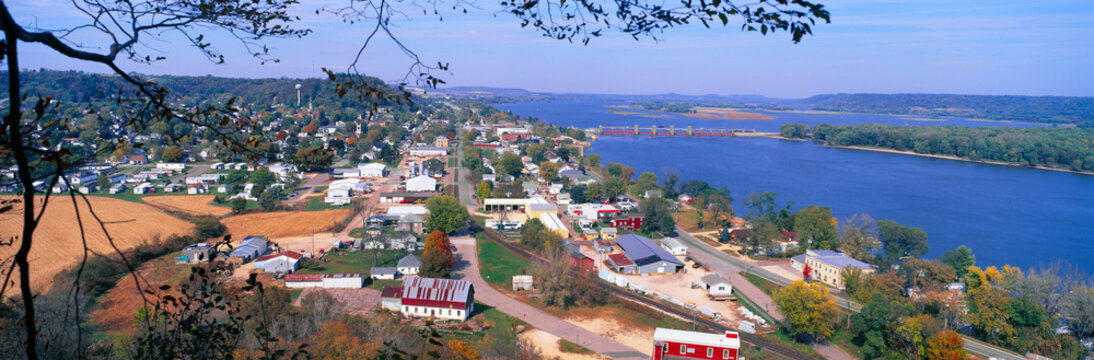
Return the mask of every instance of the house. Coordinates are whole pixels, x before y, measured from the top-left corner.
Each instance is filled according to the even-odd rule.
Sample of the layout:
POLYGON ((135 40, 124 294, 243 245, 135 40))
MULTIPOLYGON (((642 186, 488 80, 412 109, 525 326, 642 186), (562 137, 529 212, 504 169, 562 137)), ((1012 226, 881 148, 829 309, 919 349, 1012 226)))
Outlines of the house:
POLYGON ((293 251, 286 251, 281 253, 261 256, 254 260, 254 265, 255 269, 263 269, 263 272, 270 273, 292 273, 299 269, 300 262, 304 255, 293 251))
POLYGON ((230 259, 238 263, 245 263, 265 254, 268 252, 267 245, 267 241, 265 236, 248 236, 243 239, 240 245, 236 246, 229 255, 230 259))
POLYGON ((560 205, 568 205, 572 203, 572 199, 570 194, 566 193, 561 193, 556 196, 556 203, 560 205))
POLYGON ((842 270, 853 267, 860 269, 865 273, 872 273, 877 270, 874 266, 847 256, 843 252, 828 250, 806 250, 806 253, 796 256, 791 259, 793 268, 804 271, 808 268, 809 277, 816 280, 838 288, 843 288, 842 270))
POLYGON ((734 228, 729 230, 729 241, 736 242, 741 242, 746 241, 749 237, 749 231, 746 229, 738 228, 734 228))
POLYGON ((709 294, 707 295, 713 299, 725 298, 732 295, 732 284, 727 280, 715 274, 710 274, 700 278, 702 288, 709 294))
POLYGON ((359 168, 334 168, 330 174, 331 178, 340 179, 354 178, 361 177, 359 168))
POLYGON ((681 242, 677 238, 667 237, 663 239, 662 238, 660 246, 671 254, 673 255, 686 256, 687 254, 687 247, 681 242))
POLYGON ((409 149, 408 155, 414 157, 424 157, 445 156, 447 153, 447 147, 431 147, 417 146, 409 149))
POLYGON ((395 311, 399 311, 401 306, 401 302, 403 287, 389 286, 385 286, 381 293, 381 307, 386 310, 395 311))
POLYGON ((573 204, 567 205, 566 210, 567 214, 576 219, 583 219, 591 221, 596 221, 603 217, 609 217, 614 216, 620 212, 616 207, 608 204, 590 203, 586 203, 584 204, 573 204))
POLYGON ((456 320, 462 321, 468 319, 474 310, 474 292, 473 285, 468 281, 449 279, 423 278, 414 276, 406 278, 403 284, 403 291, 400 310, 403 315, 456 320))
POLYGON ((437 137, 434 141, 434 147, 447 148, 449 145, 449 139, 445 137, 437 137))
POLYGON ((663 191, 658 189, 653 189, 649 190, 646 190, 644 194, 644 198, 648 198, 663 197, 663 191))
POLYGON ((203 184, 193 184, 188 187, 188 189, 187 193, 192 195, 195 194, 203 194, 207 192, 208 191, 207 187, 203 184))
POLYGON ((421 260, 417 256, 413 254, 409 254, 398 261, 396 267, 399 272, 405 275, 417 275, 422 265, 421 260))
POLYGON ((640 229, 643 221, 644 221, 644 215, 640 214, 628 213, 629 214, 621 215, 611 221, 611 226, 623 231, 634 231, 640 229))
POLYGON ((136 194, 141 194, 154 193, 155 189, 151 183, 143 183, 139 185, 138 185, 133 189, 133 193, 136 194))
POLYGON ((391 267, 372 267, 370 271, 370 277, 373 279, 392 280, 396 279, 399 272, 397 268, 391 267))
POLYGON ((363 163, 358 165, 358 169, 361 177, 371 177, 376 178, 385 176, 386 165, 381 163, 363 163))
POLYGON ((80 193, 85 193, 83 194, 91 193, 97 191, 98 191, 99 188, 97 182, 93 181, 89 182, 86 182, 81 184, 77 189, 80 193))
POLYGON ((737 360, 740 346, 739 332, 730 331, 720 334, 678 330, 663 328, 656 328, 654 335, 654 341, 653 360, 704 359, 737 360))
POLYGON ((167 193, 171 193, 184 190, 183 189, 184 185, 180 184, 169 184, 163 187, 166 194, 167 193))
POLYGON ((110 187, 109 192, 111 194, 116 194, 124 192, 127 188, 124 184, 115 184, 110 187))
POLYGON ((180 171, 185 169, 186 165, 185 163, 165 163, 161 162, 156 164, 156 168, 159 169, 165 170, 180 171))
POLYGON ((213 248, 210 244, 204 243, 199 243, 195 244, 192 244, 183 249, 181 253, 176 259, 176 263, 192 263, 208 261, 213 250, 213 248))
POLYGON ((600 233, 594 229, 588 228, 584 228, 586 229, 582 229, 582 238, 585 240, 590 240, 588 241, 596 240, 600 238, 600 233))
POLYGON ((548 186, 548 193, 554 195, 558 194, 562 191, 563 185, 558 183, 553 183, 548 186))
POLYGON ((406 191, 411 192, 436 191, 437 180, 425 175, 419 176, 406 180, 406 191))
POLYGON ((674 273, 680 268, 684 266, 682 262, 661 248, 656 245, 648 238, 634 234, 627 234, 616 238, 617 243, 623 251, 626 256, 635 264, 636 270, 639 274, 669 274, 674 273))
POLYGON ((623 274, 632 274, 636 272, 636 268, 634 263, 624 254, 612 254, 608 255, 608 262, 614 271, 623 274))
POLYGON ((615 239, 618 235, 618 229, 611 227, 604 227, 600 229, 599 236, 602 239, 611 240, 615 239))
POLYGON ((513 275, 512 278, 512 287, 513 291, 529 290, 533 290, 533 275, 513 275))
POLYGON ((613 251, 614 241, 607 239, 599 239, 593 241, 593 248, 599 253, 609 253, 613 251))
POLYGON ((147 157, 146 155, 130 155, 127 160, 128 163, 136 165, 137 164, 145 164, 148 162, 147 157))

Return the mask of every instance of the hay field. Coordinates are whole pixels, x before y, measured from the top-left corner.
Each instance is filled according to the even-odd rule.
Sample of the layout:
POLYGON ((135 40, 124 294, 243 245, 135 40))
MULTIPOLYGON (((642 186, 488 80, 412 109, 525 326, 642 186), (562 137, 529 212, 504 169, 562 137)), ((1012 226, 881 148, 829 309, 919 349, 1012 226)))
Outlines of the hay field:
MULTIPOLYGON (((48 288, 54 275, 77 264, 83 256, 83 247, 74 209, 70 198, 62 196, 51 199, 41 223, 35 233, 35 239, 29 258, 31 265, 31 287, 36 290, 48 288)), ((168 215, 148 205, 104 197, 87 197, 97 215, 105 222, 105 226, 118 248, 126 250, 157 236, 164 237, 174 234, 189 234, 194 230, 191 223, 168 215)), ((87 238, 87 246, 92 253, 108 254, 114 251, 98 223, 94 220, 82 199, 77 199, 87 238)), ((17 205, 13 210, 0 215, 0 237, 5 240, 20 237, 22 230, 23 206, 17 205)), ((20 244, 17 240, 13 245, 0 247, 0 263, 8 263, 17 251, 20 244)), ((36 212, 40 210, 41 198, 35 208, 36 212)), ((11 199, 15 196, 5 196, 0 198, 11 199)))
POLYGON ((215 195, 186 195, 184 196, 151 196, 141 197, 142 201, 168 209, 180 211, 196 215, 202 215, 223 216, 231 213, 230 207, 212 205, 212 201, 215 195))
POLYGON ((335 210, 313 211, 255 213, 228 217, 221 221, 228 229, 233 238, 238 240, 251 235, 264 235, 274 239, 284 237, 310 235, 313 230, 318 233, 328 231, 334 223, 341 221, 351 213, 351 209, 339 209, 335 210))

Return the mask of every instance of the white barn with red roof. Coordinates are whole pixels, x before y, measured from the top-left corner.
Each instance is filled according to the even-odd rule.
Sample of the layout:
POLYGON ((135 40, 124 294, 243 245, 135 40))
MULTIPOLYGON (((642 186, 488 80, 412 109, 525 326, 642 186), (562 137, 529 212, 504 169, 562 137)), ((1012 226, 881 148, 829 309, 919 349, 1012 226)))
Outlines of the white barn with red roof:
POLYGON ((738 332, 727 331, 723 334, 698 332, 661 328, 656 328, 654 335, 654 343, 653 360, 713 359, 726 360, 737 360, 740 346, 740 340, 738 332))
POLYGON ((474 290, 471 282, 460 280, 413 277, 407 277, 404 282, 401 303, 401 311, 404 315, 455 320, 463 321, 470 317, 474 310, 474 290))

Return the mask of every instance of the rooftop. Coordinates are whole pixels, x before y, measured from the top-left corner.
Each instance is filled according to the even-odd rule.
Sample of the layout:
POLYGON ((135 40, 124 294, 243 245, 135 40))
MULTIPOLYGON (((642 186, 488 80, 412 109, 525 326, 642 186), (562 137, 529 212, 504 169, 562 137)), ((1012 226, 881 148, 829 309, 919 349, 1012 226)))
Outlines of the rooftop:
POLYGON ((648 238, 634 234, 621 235, 615 239, 617 243, 624 251, 628 257, 637 264, 645 264, 657 261, 664 261, 681 266, 685 265, 660 247, 656 245, 648 238))
POLYGON ((847 256, 844 253, 830 250, 807 250, 806 257, 812 258, 819 262, 824 263, 837 268, 842 269, 849 267, 854 267, 866 270, 872 270, 876 268, 874 266, 847 256))
POLYGON ((721 348, 733 348, 735 349, 740 347, 740 339, 737 332, 727 331, 721 334, 689 331, 661 328, 656 328, 654 336, 654 340, 678 343, 711 346, 721 348))

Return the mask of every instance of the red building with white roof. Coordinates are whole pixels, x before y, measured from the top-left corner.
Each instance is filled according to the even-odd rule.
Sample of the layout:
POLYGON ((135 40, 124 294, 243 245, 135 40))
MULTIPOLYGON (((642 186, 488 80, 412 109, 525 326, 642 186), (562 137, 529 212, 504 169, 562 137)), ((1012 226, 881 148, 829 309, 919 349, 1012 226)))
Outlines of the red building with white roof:
POLYGON ((474 312, 474 289, 470 282, 460 280, 413 277, 407 277, 404 281, 401 302, 401 311, 403 315, 458 320, 466 320, 474 312))
POLYGON ((656 328, 654 336, 654 343, 653 360, 711 359, 728 360, 737 360, 740 340, 737 332, 727 331, 723 334, 696 332, 662 328, 656 328))

